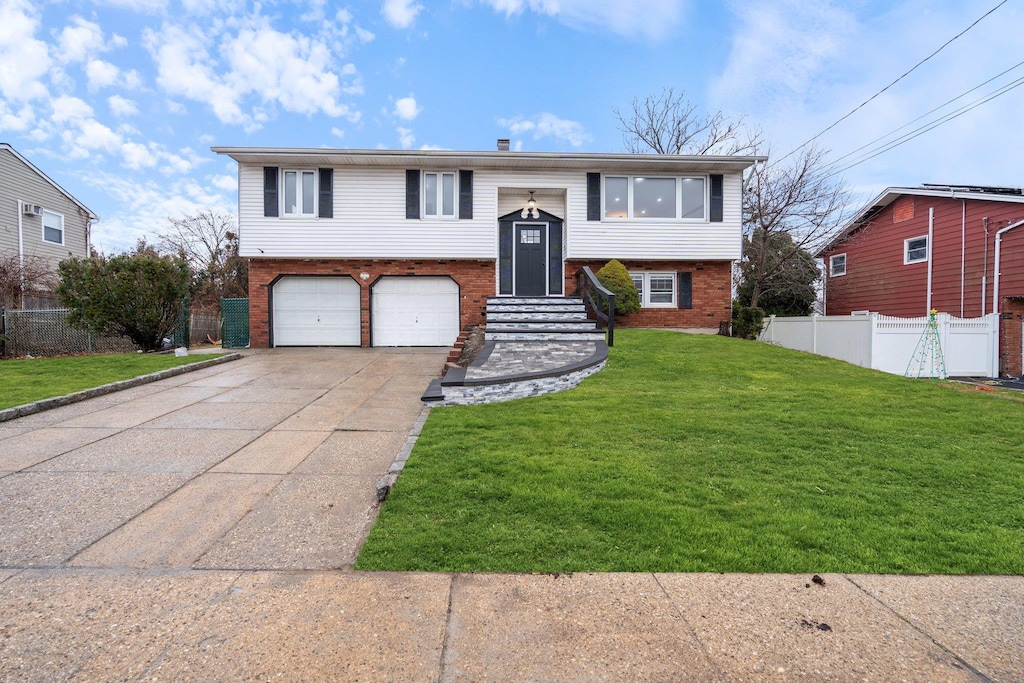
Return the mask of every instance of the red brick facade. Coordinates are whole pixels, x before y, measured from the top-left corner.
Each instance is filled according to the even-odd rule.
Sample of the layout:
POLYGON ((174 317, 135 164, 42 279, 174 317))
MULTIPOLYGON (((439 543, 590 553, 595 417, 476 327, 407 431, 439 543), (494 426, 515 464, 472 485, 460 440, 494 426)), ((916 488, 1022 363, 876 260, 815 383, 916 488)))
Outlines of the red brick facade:
POLYGON ((460 286, 460 325, 463 330, 483 323, 487 297, 495 295, 495 262, 491 260, 375 260, 300 259, 251 259, 249 277, 250 323, 250 345, 254 348, 267 348, 270 343, 270 286, 281 275, 346 275, 352 277, 361 286, 361 346, 370 346, 370 287, 379 277, 387 275, 450 275, 460 286), (365 280, 360 279, 361 272, 370 276, 365 280))
MULTIPOLYGON (((270 298, 272 284, 281 276, 301 275, 348 276, 360 285, 361 346, 370 346, 370 293, 372 284, 382 276, 409 275, 450 275, 460 286, 460 328, 465 330, 485 322, 486 299, 496 295, 496 263, 491 260, 427 260, 251 259, 249 274, 250 345, 254 348, 267 348, 270 344, 270 298), (359 277, 363 272, 370 276, 364 280, 359 277)), ((617 320, 618 325, 641 327, 692 327, 717 328, 720 322, 729 320, 731 315, 731 264, 727 262, 674 261, 657 263, 625 261, 624 265, 632 271, 691 272, 693 307, 689 309, 667 308, 649 308, 617 320)), ((565 293, 572 296, 575 291, 575 274, 584 264, 597 271, 605 262, 571 261, 565 265, 565 293)))
MULTIPOLYGON (((639 261, 621 261, 629 271, 676 272, 692 272, 692 297, 693 307, 689 309, 669 308, 647 308, 625 317, 616 319, 616 326, 637 327, 719 328, 719 322, 731 320, 731 261, 659 261, 654 263, 639 261)), ((595 272, 605 265, 606 261, 567 261, 565 267, 565 291, 570 294, 576 291, 575 279, 577 271, 584 266, 588 266, 595 272)))
POLYGON ((1022 365, 1024 361, 1024 352, 1022 334, 1022 325, 1024 325, 1024 298, 1004 298, 1001 305, 999 354, 1000 358, 1000 376, 1021 377, 1024 372, 1022 365))

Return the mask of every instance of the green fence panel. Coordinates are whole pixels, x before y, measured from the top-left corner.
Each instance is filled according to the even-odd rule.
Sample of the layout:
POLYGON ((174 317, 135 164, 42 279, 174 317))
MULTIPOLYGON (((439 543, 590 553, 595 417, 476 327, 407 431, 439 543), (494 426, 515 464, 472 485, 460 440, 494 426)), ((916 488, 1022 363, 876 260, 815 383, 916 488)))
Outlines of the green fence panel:
POLYGON ((239 298, 235 299, 221 299, 221 314, 223 327, 222 336, 222 348, 246 348, 249 344, 249 302, 247 298, 239 298))
POLYGON ((190 345, 190 303, 188 299, 184 299, 179 308, 176 320, 174 332, 172 334, 174 347, 183 347, 188 348, 190 345))

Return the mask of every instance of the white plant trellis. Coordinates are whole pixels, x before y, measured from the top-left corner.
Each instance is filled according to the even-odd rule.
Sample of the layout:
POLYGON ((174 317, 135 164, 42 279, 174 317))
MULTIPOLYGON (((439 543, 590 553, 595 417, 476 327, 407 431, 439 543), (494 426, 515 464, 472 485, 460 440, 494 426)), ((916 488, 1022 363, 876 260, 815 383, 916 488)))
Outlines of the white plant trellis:
POLYGON ((948 376, 941 346, 941 341, 936 319, 937 309, 931 309, 927 323, 905 372, 905 377, 920 378, 924 376, 945 380, 948 376))

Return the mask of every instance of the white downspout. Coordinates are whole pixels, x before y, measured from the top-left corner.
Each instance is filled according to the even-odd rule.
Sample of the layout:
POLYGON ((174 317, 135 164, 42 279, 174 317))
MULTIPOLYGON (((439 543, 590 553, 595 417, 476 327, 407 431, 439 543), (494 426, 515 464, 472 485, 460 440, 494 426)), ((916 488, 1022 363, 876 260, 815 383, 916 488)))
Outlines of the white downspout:
POLYGON ((929 316, 932 309, 932 298, 933 252, 933 236, 934 214, 934 207, 929 207, 929 222, 927 242, 927 256, 928 260, 927 277, 927 309, 925 315, 929 316))
POLYGON ((999 301, 998 297, 999 291, 1001 238, 1004 233, 1017 227, 1024 225, 1024 219, 997 231, 995 238, 994 267, 993 292, 992 313, 999 314, 999 301))
POLYGON ((24 309, 24 256, 23 233, 23 217, 22 202, 16 199, 18 220, 18 233, 19 255, 19 288, 21 295, 20 307, 24 309))
POLYGON ((965 267, 966 245, 966 200, 961 198, 962 206, 961 250, 961 286, 960 309, 960 318, 964 318, 965 312, 965 267))

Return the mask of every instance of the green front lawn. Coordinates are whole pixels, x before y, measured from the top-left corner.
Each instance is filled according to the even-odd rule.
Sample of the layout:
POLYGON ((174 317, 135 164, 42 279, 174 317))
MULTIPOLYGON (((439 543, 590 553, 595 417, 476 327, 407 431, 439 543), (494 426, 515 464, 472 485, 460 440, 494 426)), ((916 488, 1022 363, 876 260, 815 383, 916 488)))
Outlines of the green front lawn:
POLYGON ((172 354, 105 354, 101 355, 1 360, 0 366, 0 409, 28 403, 47 398, 55 397, 117 381, 127 379, 181 365, 211 359, 210 355, 192 355, 185 357, 177 357, 172 354))
POLYGON ((357 569, 514 572, 635 571, 945 573, 1024 574, 1024 394, 978 392, 958 385, 906 379, 772 346, 721 337, 620 329, 607 367, 570 392, 501 404, 435 409, 359 557, 357 569))

